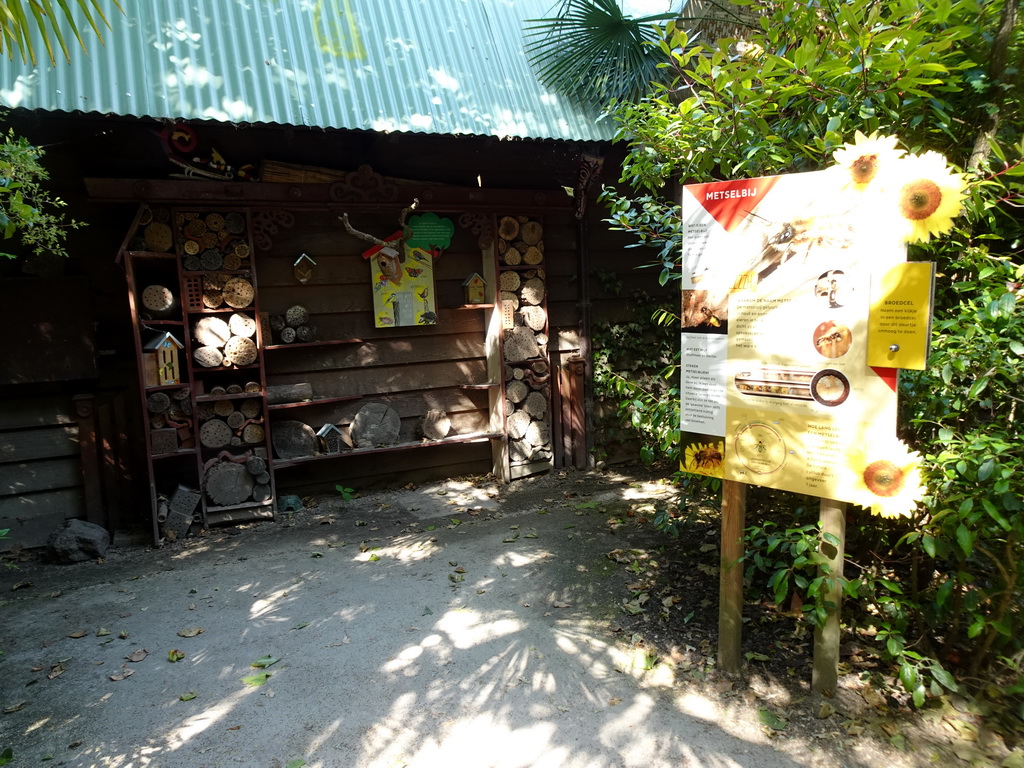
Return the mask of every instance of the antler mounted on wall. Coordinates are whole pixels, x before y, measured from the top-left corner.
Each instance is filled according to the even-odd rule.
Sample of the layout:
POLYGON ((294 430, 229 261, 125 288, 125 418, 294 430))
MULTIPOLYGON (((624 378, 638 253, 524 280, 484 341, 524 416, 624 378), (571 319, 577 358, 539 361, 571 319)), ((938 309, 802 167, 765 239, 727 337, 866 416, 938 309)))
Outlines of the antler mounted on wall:
POLYGON ((347 212, 343 214, 339 217, 348 232, 355 237, 385 248, 391 248, 395 246, 401 247, 402 243, 406 236, 406 224, 409 214, 416 209, 419 203, 418 198, 414 198, 410 206, 403 209, 400 215, 399 224, 403 237, 399 240, 386 241, 364 232, 357 230, 351 225, 347 212))

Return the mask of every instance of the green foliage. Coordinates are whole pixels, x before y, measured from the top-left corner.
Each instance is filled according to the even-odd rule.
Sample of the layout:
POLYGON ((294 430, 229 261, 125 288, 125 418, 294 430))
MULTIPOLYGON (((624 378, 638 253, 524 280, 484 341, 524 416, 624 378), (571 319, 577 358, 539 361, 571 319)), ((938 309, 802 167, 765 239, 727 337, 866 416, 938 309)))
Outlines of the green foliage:
MULTIPOLYGON (((594 387, 596 399, 615 403, 615 416, 599 430, 605 440, 621 440, 640 439, 640 458, 647 465, 663 459, 678 463, 679 456, 678 375, 678 318, 673 316, 665 305, 649 315, 638 312, 627 322, 595 324, 593 330, 594 387)), ((642 291, 633 293, 629 298, 631 304, 638 307, 657 306, 657 301, 642 291)))
POLYGON ((771 594, 776 604, 781 605, 794 593, 800 597, 805 618, 818 626, 824 625, 828 612, 837 606, 827 598, 828 593, 842 577, 831 572, 827 556, 829 546, 833 556, 840 541, 832 534, 821 531, 819 525, 806 524, 783 528, 773 521, 767 520, 760 524, 747 528, 745 538, 749 552, 746 558, 745 578, 752 583, 757 573, 768 575, 764 586, 771 594))
MULTIPOLYGON (((874 636, 915 705, 966 680, 978 681, 981 671, 1002 682, 1007 696, 1022 694, 1019 659, 1024 658, 1021 549, 1024 538, 1024 436, 1021 429, 1024 322, 1021 309, 1024 278, 1024 144, 1021 133, 1024 116, 1024 33, 1019 23, 1011 29, 1005 3, 836 0, 808 3, 786 0, 766 5, 737 0, 732 4, 760 11, 760 26, 738 46, 727 40, 695 47, 686 32, 669 23, 660 50, 672 79, 668 86, 653 85, 648 98, 617 106, 621 137, 630 144, 621 180, 635 193, 605 188, 610 227, 634 234, 638 245, 653 248, 650 263, 663 286, 679 276, 680 215, 677 203, 661 192, 672 184, 817 169, 831 163, 831 154, 858 131, 897 135, 909 151, 938 150, 958 166, 971 168, 969 196, 951 234, 912 248, 911 258, 938 263, 934 332, 928 370, 901 375, 900 434, 924 455, 928 492, 914 520, 893 522, 868 517, 849 527, 844 579, 845 616, 874 636)), ((766 521, 750 531, 749 575, 777 601, 796 590, 812 620, 820 617, 826 572, 814 555, 822 544, 817 528, 795 519, 774 525, 766 521)), ((662 410, 648 412, 657 423, 678 422, 678 415, 662 410)))
MULTIPOLYGON (((49 177, 40 161, 44 151, 11 131, 6 134, 0 147, 0 229, 5 240, 16 237, 35 254, 50 254, 66 257, 65 243, 67 230, 83 226, 79 221, 65 220, 61 210, 65 204, 60 198, 54 197, 41 186, 49 177)), ((0 257, 15 258, 14 254, 0 252, 0 257)))
MULTIPOLYGON (((109 23, 104 15, 101 0, 78 0, 74 2, 62 0, 3 0, 0 10, 0 53, 5 53, 12 61, 17 51, 22 60, 36 64, 36 46, 41 41, 52 64, 56 64, 55 41, 65 59, 70 60, 67 39, 69 32, 85 52, 85 45, 71 8, 76 5, 85 21, 102 43, 101 24, 109 29, 109 23)), ((112 5, 123 12, 117 0, 110 0, 112 5)))
POLYGON ((356 497, 357 493, 353 488, 347 487, 341 484, 336 484, 335 487, 343 501, 349 501, 356 497))

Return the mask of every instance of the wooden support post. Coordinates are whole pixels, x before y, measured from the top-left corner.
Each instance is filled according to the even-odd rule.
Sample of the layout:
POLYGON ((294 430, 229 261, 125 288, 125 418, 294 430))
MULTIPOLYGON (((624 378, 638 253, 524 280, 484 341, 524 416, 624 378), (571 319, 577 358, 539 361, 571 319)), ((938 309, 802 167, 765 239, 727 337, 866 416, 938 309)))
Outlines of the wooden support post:
POLYGON ((104 512, 100 467, 100 457, 97 439, 95 405, 94 395, 89 394, 80 394, 73 397, 77 418, 81 465, 84 489, 86 517, 87 521, 108 528, 108 521, 104 512))
POLYGON ((741 658, 743 592, 743 568, 745 512, 747 485, 740 482, 723 480, 720 567, 720 589, 718 655, 718 668, 726 675, 739 673, 741 658))
POLYGON ((821 532, 834 535, 839 543, 834 552, 832 545, 826 544, 820 547, 822 554, 827 558, 830 572, 833 577, 825 593, 825 599, 836 606, 827 615, 825 625, 815 629, 812 680, 812 691, 830 696, 834 695, 838 681, 841 603, 843 594, 842 577, 845 552, 845 529, 846 503, 822 498, 820 504, 821 532))

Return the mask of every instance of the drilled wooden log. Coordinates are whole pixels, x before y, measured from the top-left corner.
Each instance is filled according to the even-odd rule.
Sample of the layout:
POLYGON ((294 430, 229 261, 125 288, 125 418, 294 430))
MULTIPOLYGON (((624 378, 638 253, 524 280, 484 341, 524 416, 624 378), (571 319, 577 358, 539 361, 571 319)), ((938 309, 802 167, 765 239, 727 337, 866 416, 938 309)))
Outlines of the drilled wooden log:
POLYGON ((543 419, 548 409, 548 402, 546 397, 541 393, 536 391, 532 391, 525 397, 522 407, 527 412, 535 419, 543 419))
POLYGON ((205 422, 200 429, 199 438, 202 445, 207 448, 214 449, 218 449, 227 446, 230 442, 232 435, 231 429, 225 422, 218 419, 212 419, 205 422))
POLYGON ((143 290, 141 296, 141 303, 151 317, 156 318, 165 317, 173 312, 177 305, 177 299, 169 288, 159 285, 150 285, 143 290))
POLYGON ((233 313, 228 321, 228 325, 231 335, 250 338, 254 337, 256 330, 256 320, 251 316, 240 313, 233 313))
POLYGON ((147 395, 147 409, 150 413, 157 414, 165 413, 170 407, 171 403, 170 398, 166 392, 155 392, 147 395))
POLYGON ((245 465, 247 471, 254 476, 259 475, 265 472, 267 468, 267 463, 263 458, 256 456, 252 456, 246 460, 245 465))
POLYGON ((307 343, 315 340, 315 329, 309 325, 300 325, 295 329, 296 339, 299 342, 307 343))
POLYGON ((445 411, 438 409, 430 409, 424 417, 421 427, 423 435, 429 439, 438 440, 447 437, 451 430, 452 424, 451 420, 445 411))
POLYGON ((507 423, 507 429, 509 436, 518 439, 522 439, 526 436, 528 428, 532 421, 530 416, 526 411, 519 410, 508 416, 507 423))
POLYGON ((246 420, 245 416, 239 411, 234 411, 227 416, 226 421, 227 424, 231 429, 236 430, 240 429, 246 420))
POLYGON ((262 503, 269 501, 272 495, 271 489, 269 484, 256 484, 253 488, 251 496, 255 502, 262 503))
POLYGON ((519 236, 520 224, 516 218, 506 216, 500 219, 498 229, 498 236, 507 241, 515 240, 519 236))
POLYGON ((225 358, 231 363, 238 366, 244 366, 252 364, 257 359, 257 348, 252 339, 241 336, 232 336, 225 344, 223 352, 225 358))
POLYGON ((513 463, 523 463, 529 460, 529 456, 532 448, 522 440, 509 440, 509 450, 510 458, 513 463))
POLYGON ((506 384, 506 397, 512 402, 516 404, 523 402, 527 397, 529 393, 529 389, 523 381, 514 379, 506 384))
POLYGON ((232 335, 229 324, 219 317, 215 316, 201 317, 195 324, 193 334, 195 339, 202 345, 221 349, 232 335))
POLYGON ((529 423, 524 435, 524 441, 535 447, 540 447, 549 446, 551 439, 551 431, 549 426, 541 421, 534 420, 529 423))
MULTIPOLYGON (((521 280, 519 274, 515 271, 507 270, 500 273, 499 278, 499 286, 501 291, 508 292, 513 292, 518 290, 521 285, 521 280)), ((505 254, 507 258, 508 253, 505 254)))
POLYGON ((243 465, 228 461, 223 461, 212 465, 206 474, 204 485, 207 495, 216 505, 227 506, 242 503, 250 498, 255 484, 252 475, 248 473, 243 465))
POLYGON ((308 309, 301 305, 294 305, 286 311, 284 318, 286 325, 290 327, 295 328, 308 323, 310 315, 308 309))
POLYGON ((279 332, 285 328, 287 324, 283 315, 270 315, 268 319, 270 327, 273 331, 279 332))
POLYGON ((528 328, 520 326, 507 331, 503 346, 505 359, 512 363, 525 361, 540 356, 540 351, 534 333, 528 328))
POLYGON ((543 260, 543 253, 537 246, 532 246, 527 248, 523 254, 523 263, 530 265, 535 265, 540 264, 543 260))
POLYGON ((397 412, 385 403, 373 402, 362 406, 352 421, 350 429, 353 441, 356 447, 363 448, 397 444, 400 430, 400 418, 397 412))
POLYGON ((532 363, 530 367, 534 374, 542 375, 548 373, 549 367, 547 361, 540 360, 532 363))
POLYGON ((510 291, 500 291, 500 299, 503 304, 510 304, 514 310, 518 309, 520 305, 519 297, 514 293, 510 291))
POLYGON ((539 221, 531 220, 521 226, 519 234, 523 241, 532 246, 536 246, 543 238, 543 226, 539 221))
POLYGON ((534 277, 523 283, 520 295, 523 303, 533 305, 538 305, 543 302, 545 295, 545 283, 538 277, 534 277))
POLYGON ((287 343, 289 344, 295 342, 297 336, 295 328, 289 327, 285 327, 280 332, 280 338, 283 343, 287 343))
POLYGON ((318 444, 317 437, 312 427, 302 422, 293 420, 274 422, 271 433, 274 451, 280 459, 284 460, 316 455, 318 444))
POLYGON ((517 266, 521 264, 523 259, 521 252, 514 247, 508 246, 502 255, 502 257, 505 263, 510 266, 517 266))
POLYGON ((522 306, 520 312, 526 325, 533 330, 539 332, 544 330, 547 322, 547 314, 541 306, 522 306))

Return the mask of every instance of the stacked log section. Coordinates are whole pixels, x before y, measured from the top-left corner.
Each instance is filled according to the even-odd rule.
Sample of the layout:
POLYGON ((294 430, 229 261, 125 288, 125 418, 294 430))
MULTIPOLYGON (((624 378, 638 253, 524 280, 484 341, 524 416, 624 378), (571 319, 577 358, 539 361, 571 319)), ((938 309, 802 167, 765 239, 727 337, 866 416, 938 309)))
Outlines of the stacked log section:
POLYGON ((256 339, 257 319, 250 314, 243 312, 235 312, 225 320, 223 316, 211 314, 200 318, 193 323, 192 333, 195 343, 192 353, 194 361, 203 368, 233 367, 250 366, 256 362, 258 353, 256 339))
POLYGON ((503 216, 498 221, 499 299, 504 320, 503 353, 504 363, 506 430, 508 436, 510 461, 513 466, 551 460, 553 455, 551 436, 549 399, 550 395, 548 366, 547 361, 548 328, 546 275, 543 266, 544 244, 542 222, 523 216, 503 216))

